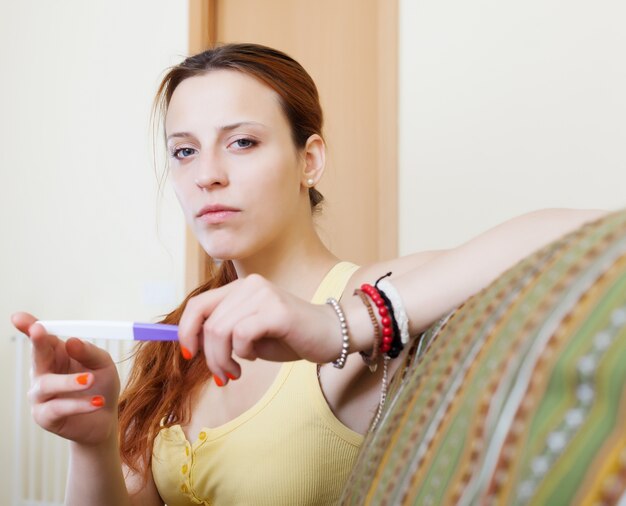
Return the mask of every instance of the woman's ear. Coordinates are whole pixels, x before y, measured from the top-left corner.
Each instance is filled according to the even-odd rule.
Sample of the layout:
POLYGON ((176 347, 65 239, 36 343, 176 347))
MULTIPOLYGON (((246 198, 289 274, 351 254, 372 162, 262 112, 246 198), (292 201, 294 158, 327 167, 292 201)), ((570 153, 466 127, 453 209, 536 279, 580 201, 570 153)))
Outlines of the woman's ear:
POLYGON ((304 167, 301 184, 305 187, 309 188, 315 186, 320 180, 323 174, 325 167, 325 145, 323 140, 319 134, 313 134, 308 138, 303 151, 304 157, 304 167))

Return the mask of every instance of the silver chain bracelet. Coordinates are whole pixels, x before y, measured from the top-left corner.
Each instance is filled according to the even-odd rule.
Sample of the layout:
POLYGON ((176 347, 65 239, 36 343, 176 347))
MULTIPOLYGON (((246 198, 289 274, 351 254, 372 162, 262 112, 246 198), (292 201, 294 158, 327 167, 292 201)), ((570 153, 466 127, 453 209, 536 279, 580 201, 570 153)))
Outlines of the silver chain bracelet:
POLYGON ((326 303, 331 305, 336 313, 340 321, 342 337, 342 348, 340 357, 331 363, 334 367, 339 369, 343 368, 346 362, 349 351, 349 337, 346 319, 342 309, 336 299, 332 298, 328 298, 326 303))

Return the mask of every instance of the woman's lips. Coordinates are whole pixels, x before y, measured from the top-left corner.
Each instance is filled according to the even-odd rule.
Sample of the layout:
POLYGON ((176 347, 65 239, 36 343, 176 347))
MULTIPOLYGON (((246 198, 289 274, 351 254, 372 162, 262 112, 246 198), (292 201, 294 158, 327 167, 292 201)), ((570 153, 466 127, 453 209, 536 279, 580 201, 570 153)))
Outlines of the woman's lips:
POLYGON ((202 208, 197 214, 196 216, 198 220, 204 223, 215 224, 224 222, 231 218, 240 211, 240 210, 219 204, 213 204, 202 208))
POLYGON ((237 210, 219 210, 217 211, 208 211, 198 216, 197 218, 200 222, 205 223, 212 224, 216 224, 224 222, 228 220, 240 212, 237 210))

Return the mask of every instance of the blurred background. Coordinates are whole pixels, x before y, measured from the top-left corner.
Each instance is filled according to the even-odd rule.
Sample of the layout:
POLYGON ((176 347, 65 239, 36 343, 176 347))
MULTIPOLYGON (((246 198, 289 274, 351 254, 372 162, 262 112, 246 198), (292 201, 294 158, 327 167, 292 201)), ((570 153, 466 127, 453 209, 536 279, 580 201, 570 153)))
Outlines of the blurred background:
POLYGON ((513 216, 544 207, 620 209, 626 205, 626 4, 618 1, 532 0, 522 2, 435 0, 254 0, 89 0, 0 0, 0 172, 0 229, 2 236, 0 271, 0 394, 6 413, 0 421, 0 505, 61 505, 65 478, 66 443, 46 438, 31 422, 25 396, 28 385, 28 345, 9 323, 10 313, 24 309, 43 319, 102 319, 152 321, 172 309, 203 276, 204 257, 189 234, 167 183, 160 194, 156 174, 162 171, 162 159, 154 157, 149 119, 152 98, 165 69, 213 42, 250 41, 277 47, 298 59, 317 81, 325 113, 330 166, 320 188, 329 200, 318 227, 338 256, 362 263, 423 250, 453 247, 513 216))

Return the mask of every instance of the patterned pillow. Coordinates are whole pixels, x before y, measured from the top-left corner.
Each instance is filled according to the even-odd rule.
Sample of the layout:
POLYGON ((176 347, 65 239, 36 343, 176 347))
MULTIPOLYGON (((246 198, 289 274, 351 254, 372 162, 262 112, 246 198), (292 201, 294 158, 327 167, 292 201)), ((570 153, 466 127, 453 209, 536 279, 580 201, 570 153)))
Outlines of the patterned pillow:
POLYGON ((421 353, 408 358, 402 373, 395 376, 385 410, 377 428, 368 435, 342 497, 342 504, 401 505, 539 504, 545 505, 626 503, 626 209, 584 226, 529 256, 426 331, 421 353))

